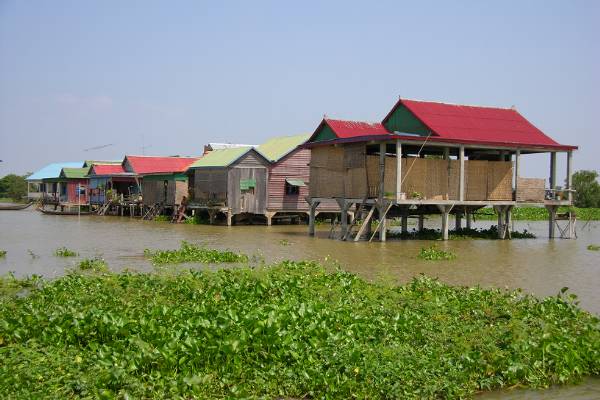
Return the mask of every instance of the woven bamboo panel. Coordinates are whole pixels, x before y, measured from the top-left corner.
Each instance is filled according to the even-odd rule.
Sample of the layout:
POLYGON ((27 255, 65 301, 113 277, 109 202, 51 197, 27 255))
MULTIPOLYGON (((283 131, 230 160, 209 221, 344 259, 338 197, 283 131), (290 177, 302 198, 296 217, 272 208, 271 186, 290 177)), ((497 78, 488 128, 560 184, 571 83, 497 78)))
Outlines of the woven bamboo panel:
POLYGON ((517 195, 516 197, 517 201, 528 202, 543 202, 545 198, 545 179, 529 178, 523 178, 519 177, 517 187, 517 195))
POLYGON ((344 168, 365 168, 365 162, 366 148, 365 144, 352 144, 344 146, 344 168))
POLYGON ((465 161, 465 199, 471 201, 486 200, 488 189, 488 161, 468 160, 470 161, 465 161))
POLYGON ((344 149, 340 147, 326 146, 313 148, 311 151, 310 174, 310 186, 309 191, 311 197, 344 197, 344 181, 345 177, 344 160, 344 149))
POLYGON ((460 168, 460 162, 457 160, 449 160, 448 163, 448 193, 447 200, 458 200, 459 198, 460 168))
POLYGON ((346 171, 345 188, 345 197, 350 198, 364 198, 368 193, 366 172, 365 168, 351 168, 346 171))
POLYGON ((427 177, 427 159, 410 157, 403 160, 402 170, 403 180, 401 190, 402 192, 406 193, 407 198, 417 197, 419 196, 424 198, 426 196, 428 189, 428 185, 426 181, 427 177))
POLYGON ((513 164, 509 161, 488 161, 488 174, 487 197, 488 200, 512 200, 513 198, 512 182, 513 172, 513 164))
POLYGON ((426 181, 427 183, 425 193, 425 198, 430 199, 441 200, 446 198, 448 190, 448 164, 447 160, 437 159, 422 159, 426 162, 427 170, 426 181))

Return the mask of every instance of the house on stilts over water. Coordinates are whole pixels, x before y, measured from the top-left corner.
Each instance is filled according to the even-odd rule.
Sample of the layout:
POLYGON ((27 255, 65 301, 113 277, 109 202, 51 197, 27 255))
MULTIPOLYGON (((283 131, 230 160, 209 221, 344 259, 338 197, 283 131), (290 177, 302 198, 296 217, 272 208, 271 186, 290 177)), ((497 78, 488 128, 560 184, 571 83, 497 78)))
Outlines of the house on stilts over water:
MULTIPOLYGON (((323 119, 307 143, 312 151, 310 166, 310 193, 308 199, 310 206, 309 234, 314 235, 316 210, 321 202, 335 200, 342 210, 340 238, 359 240, 364 237, 372 238, 377 234, 380 240, 386 241, 386 219, 401 218, 402 231, 406 232, 408 217, 418 218, 418 228, 423 229, 423 216, 429 214, 441 214, 443 239, 448 240, 449 216, 454 214, 457 228, 461 228, 464 217, 469 228, 473 211, 486 206, 493 206, 498 216, 498 236, 506 239, 510 234, 511 211, 514 206, 524 204, 545 207, 549 210, 549 237, 555 238, 558 206, 572 205, 572 155, 577 146, 559 144, 534 126, 513 108, 497 108, 400 99, 380 124, 329 119, 323 119), (544 179, 525 178, 520 174, 523 155, 549 153, 550 163, 548 185, 544 179), (557 153, 566 153, 566 185, 564 189, 557 186, 557 153), (371 221, 379 219, 375 234, 371 234, 371 221), (348 219, 348 211, 354 211, 357 218, 348 219)), ((568 226, 560 229, 562 236, 573 237, 574 216, 570 213, 565 218, 568 226)))
POLYGON ((40 199, 44 202, 58 204, 61 190, 59 179, 62 168, 78 168, 82 166, 83 162, 79 161, 80 162, 64 162, 54 163, 47 165, 26 178, 28 186, 28 198, 32 200, 36 200, 40 199))

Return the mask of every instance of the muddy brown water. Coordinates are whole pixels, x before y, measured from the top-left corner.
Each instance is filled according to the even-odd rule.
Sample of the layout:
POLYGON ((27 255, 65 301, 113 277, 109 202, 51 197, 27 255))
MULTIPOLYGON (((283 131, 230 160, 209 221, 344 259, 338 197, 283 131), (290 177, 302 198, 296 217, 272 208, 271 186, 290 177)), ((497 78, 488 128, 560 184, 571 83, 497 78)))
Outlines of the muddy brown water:
MULTIPOLYGON (((331 265, 337 263, 343 268, 371 280, 382 280, 402 283, 421 273, 437 277, 445 282, 456 285, 479 285, 484 287, 519 288, 539 296, 555 295, 565 286, 578 295, 582 307, 595 314, 600 315, 600 252, 587 250, 588 244, 600 244, 600 222, 578 222, 578 240, 548 240, 547 235, 547 222, 515 221, 514 228, 518 230, 526 229, 536 234, 538 239, 503 241, 494 240, 434 241, 390 241, 386 243, 342 242, 328 239, 329 225, 318 226, 316 237, 308 237, 306 225, 242 226, 175 225, 162 222, 148 222, 130 218, 87 216, 54 216, 42 214, 32 209, 20 211, 0 211, 0 250, 6 250, 7 254, 0 262, 0 275, 13 271, 19 277, 36 274, 50 278, 62 275, 76 264, 77 258, 60 258, 53 255, 56 248, 65 246, 80 253, 80 258, 101 255, 113 271, 127 269, 150 272, 153 268, 143 255, 144 249, 177 249, 182 239, 220 249, 231 249, 264 258, 267 263, 288 259, 308 259, 321 261, 331 265), (433 244, 457 253, 456 260, 441 262, 428 262, 415 258, 420 249, 433 244)), ((600 398, 600 379, 591 378, 578 385, 552 389, 548 391, 528 391, 494 392, 482 396, 492 398, 570 398, 577 399, 600 398)), ((439 228, 439 219, 433 218, 426 222, 426 227, 439 228)), ((478 221, 474 227, 488 227, 492 222, 478 221)))

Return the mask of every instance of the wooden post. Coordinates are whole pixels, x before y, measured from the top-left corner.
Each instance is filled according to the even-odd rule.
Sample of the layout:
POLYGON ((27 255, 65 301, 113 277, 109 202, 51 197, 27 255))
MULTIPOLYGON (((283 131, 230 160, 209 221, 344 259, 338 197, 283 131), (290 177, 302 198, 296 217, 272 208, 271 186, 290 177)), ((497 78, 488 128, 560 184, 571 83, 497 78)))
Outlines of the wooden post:
POLYGON ((550 205, 546 206, 546 207, 549 213, 549 236, 550 240, 555 238, 556 213, 558 206, 550 205))
POLYGON ((472 213, 467 210, 466 211, 466 227, 468 230, 472 229, 472 213))
POLYGON ((401 196, 402 190, 401 186, 402 184, 402 145, 398 139, 396 142, 396 153, 397 157, 396 159, 397 163, 396 170, 396 201, 399 201, 401 196))
POLYGON ((507 206, 506 208, 505 221, 505 238, 507 235, 509 239, 512 239, 511 233, 512 217, 512 206, 507 206))
POLYGON ((568 191, 568 199, 571 204, 573 200, 572 185, 572 150, 567 151, 567 165, 566 188, 568 191))
POLYGON ((556 152, 551 152, 550 167, 550 189, 555 191, 556 187, 556 152))
POLYGON ((386 241, 386 227, 385 214, 386 208, 384 204, 385 184, 385 168, 386 146, 386 142, 381 142, 379 152, 380 152, 379 165, 379 184, 378 203, 379 217, 380 221, 379 230, 379 237, 380 241, 386 241))
POLYGON ((424 227, 424 215, 422 214, 420 214, 418 218, 418 231, 421 232, 423 231, 424 227))
POLYGON ((462 229, 462 213, 460 212, 456 212, 455 217, 455 230, 458 231, 462 229))
POLYGON ((460 176, 459 181, 459 199, 460 201, 464 201, 465 197, 465 167, 464 150, 464 146, 460 146, 459 151, 459 162, 460 160, 459 173, 460 176))
POLYGON ((344 201, 341 206, 341 212, 340 216, 341 222, 341 238, 343 241, 348 232, 348 211, 351 205, 351 204, 344 201))
POLYGON ((404 214, 401 217, 401 229, 402 233, 407 233, 408 231, 408 215, 404 214))
POLYGON ((316 210, 319 204, 319 201, 313 200, 312 199, 310 203, 309 216, 309 236, 314 236, 315 234, 315 226, 316 210))
POLYGON ((520 158, 520 150, 516 150, 515 155, 515 161, 514 182, 514 195, 513 200, 517 202, 518 194, 518 180, 519 176, 520 158))

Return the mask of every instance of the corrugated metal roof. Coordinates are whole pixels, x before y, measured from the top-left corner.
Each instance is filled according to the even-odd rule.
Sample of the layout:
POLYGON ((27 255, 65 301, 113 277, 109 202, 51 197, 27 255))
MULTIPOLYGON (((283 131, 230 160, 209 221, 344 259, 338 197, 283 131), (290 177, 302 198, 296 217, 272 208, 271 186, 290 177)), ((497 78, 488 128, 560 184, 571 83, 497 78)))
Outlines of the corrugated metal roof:
POLYGON ((238 148, 230 148, 214 150, 208 153, 189 166, 189 168, 218 167, 227 167, 244 155, 254 149, 250 147, 240 147, 238 148))
POLYGON ((85 161, 84 162, 83 167, 92 167, 93 165, 100 164, 121 164, 122 162, 122 160, 87 160, 85 161))
POLYGON ((389 133, 385 127, 381 123, 377 122, 375 123, 359 121, 342 120, 338 120, 325 118, 323 121, 325 123, 331 128, 338 138, 344 138, 364 136, 375 135, 384 135, 389 133))
POLYGON ((82 179, 87 178, 87 173, 88 175, 89 168, 63 168, 60 174, 61 179, 62 178, 71 179, 82 179))
POLYGON ((144 174, 171 173, 185 172, 191 164, 195 162, 199 158, 185 157, 169 157, 147 156, 126 156, 125 160, 129 161, 134 173, 142 175, 144 174))
POLYGON ((89 170, 89 175, 99 176, 103 176, 122 175, 126 173, 121 164, 96 164, 89 170))
POLYGON ((400 99, 384 119, 384 123, 388 119, 395 109, 403 105, 411 112, 439 138, 459 143, 498 144, 536 147, 537 146, 561 149, 575 147, 562 145, 552 139, 532 124, 519 113, 515 109, 460 105, 435 102, 400 99))
POLYGON ((263 155, 267 159, 272 162, 276 162, 294 150, 299 146, 303 144, 310 138, 311 134, 301 134, 299 135, 275 137, 270 139, 266 142, 257 147, 257 151, 263 155))
POLYGON ((83 164, 82 160, 77 162, 64 162, 54 163, 47 165, 41 169, 37 171, 31 175, 25 180, 32 181, 53 178, 59 178, 62 168, 80 168, 83 164))

